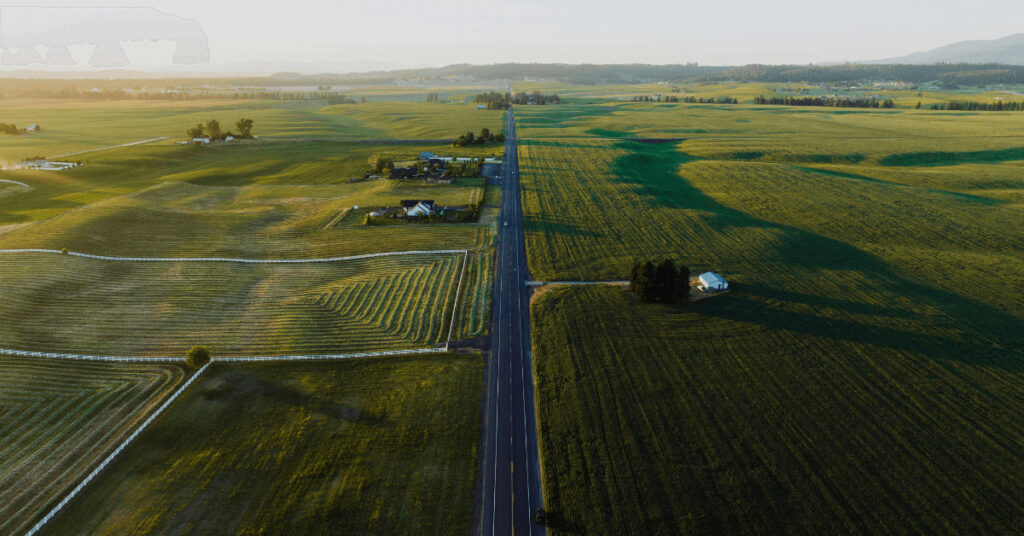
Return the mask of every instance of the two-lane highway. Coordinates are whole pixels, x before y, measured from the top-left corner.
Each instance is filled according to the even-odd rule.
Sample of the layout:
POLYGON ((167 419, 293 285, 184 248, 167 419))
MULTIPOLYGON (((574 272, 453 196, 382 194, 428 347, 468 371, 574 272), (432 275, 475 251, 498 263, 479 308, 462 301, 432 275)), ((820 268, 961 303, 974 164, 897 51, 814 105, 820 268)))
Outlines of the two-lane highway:
POLYGON ((480 511, 480 533, 486 535, 545 535, 547 530, 534 522, 535 511, 543 507, 539 462, 529 331, 529 289, 524 283, 530 279, 527 270, 520 195, 517 144, 513 113, 511 109, 507 112, 505 155, 502 174, 503 194, 501 216, 498 229, 492 324, 492 345, 488 364, 484 426, 485 444, 481 467, 483 472, 480 511))

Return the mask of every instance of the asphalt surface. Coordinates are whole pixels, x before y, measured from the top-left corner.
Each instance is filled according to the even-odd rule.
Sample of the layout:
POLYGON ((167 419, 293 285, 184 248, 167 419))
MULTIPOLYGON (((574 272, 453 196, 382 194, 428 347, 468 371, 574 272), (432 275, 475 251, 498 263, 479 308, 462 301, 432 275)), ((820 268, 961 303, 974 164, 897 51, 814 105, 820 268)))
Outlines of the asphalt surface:
POLYGON ((482 476, 480 533, 484 535, 546 535, 546 528, 534 523, 534 512, 543 506, 539 461, 529 325, 529 302, 530 290, 525 284, 530 278, 527 270, 521 206, 516 135, 512 111, 508 110, 506 127, 506 147, 501 181, 503 189, 501 217, 498 229, 494 294, 492 318, 492 344, 487 370, 487 381, 485 398, 484 451, 481 466, 482 476))

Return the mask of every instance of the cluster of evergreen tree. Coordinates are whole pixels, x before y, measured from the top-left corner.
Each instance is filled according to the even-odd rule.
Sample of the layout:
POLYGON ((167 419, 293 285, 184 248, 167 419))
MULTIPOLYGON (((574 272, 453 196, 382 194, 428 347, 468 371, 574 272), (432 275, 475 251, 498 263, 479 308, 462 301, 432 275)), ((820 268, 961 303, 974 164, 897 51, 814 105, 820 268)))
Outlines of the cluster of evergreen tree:
POLYGON ((472 102, 479 104, 486 104, 488 109, 506 109, 511 105, 522 105, 533 104, 537 105, 556 104, 560 104, 560 97, 556 94, 544 94, 536 91, 532 93, 522 92, 516 92, 512 94, 505 92, 490 91, 475 96, 472 102))
POLYGON ((687 302, 689 295, 689 285, 690 271, 687 265, 681 265, 677 267, 671 259, 664 259, 656 264, 651 261, 636 262, 631 272, 630 289, 634 291, 643 302, 650 303, 666 303, 687 302))
POLYGON ((15 135, 19 135, 21 131, 20 131, 15 124, 0 123, 0 133, 15 135))
POLYGON ((505 139, 504 133, 493 134, 487 128, 483 128, 478 136, 471 131, 459 137, 452 145, 456 147, 461 147, 469 145, 482 145, 488 143, 504 143, 505 139))
POLYGON ((636 96, 631 99, 635 102, 656 102, 677 103, 682 102, 686 103, 717 104, 738 104, 738 99, 726 96, 718 97, 701 97, 691 96, 681 97, 669 95, 665 96, 659 95, 654 96, 636 96))
POLYGON ((1024 101, 1006 101, 982 102, 963 100, 951 101, 945 104, 932 104, 929 109, 936 110, 978 111, 1024 111, 1024 101))
POLYGON ((334 93, 326 96, 327 105, 354 104, 357 102, 355 100, 347 97, 346 95, 338 93, 334 93))
POLYGON ((754 98, 754 104, 765 105, 810 106, 814 106, 844 108, 894 108, 894 101, 891 99, 880 100, 874 97, 870 98, 841 98, 819 97, 796 97, 774 96, 771 97, 759 96, 754 98))
POLYGON ((251 138, 254 121, 251 119, 242 118, 235 123, 240 133, 235 134, 230 131, 223 131, 219 122, 215 119, 211 119, 204 124, 199 122, 193 127, 187 130, 187 134, 191 139, 208 137, 212 140, 223 140, 230 136, 236 138, 251 138))
POLYGON ((439 102, 440 97, 438 93, 435 93, 431 92, 433 93, 428 93, 426 96, 426 102, 439 102))

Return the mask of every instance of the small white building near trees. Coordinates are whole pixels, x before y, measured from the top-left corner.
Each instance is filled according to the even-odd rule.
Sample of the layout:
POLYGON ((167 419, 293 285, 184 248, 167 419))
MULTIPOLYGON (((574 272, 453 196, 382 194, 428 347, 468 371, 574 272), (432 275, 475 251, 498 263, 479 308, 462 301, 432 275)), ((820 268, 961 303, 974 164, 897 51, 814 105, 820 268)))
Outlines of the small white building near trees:
POLYGON ((713 272, 706 272, 698 276, 698 288, 703 291, 720 291, 728 289, 728 282, 721 276, 713 272))

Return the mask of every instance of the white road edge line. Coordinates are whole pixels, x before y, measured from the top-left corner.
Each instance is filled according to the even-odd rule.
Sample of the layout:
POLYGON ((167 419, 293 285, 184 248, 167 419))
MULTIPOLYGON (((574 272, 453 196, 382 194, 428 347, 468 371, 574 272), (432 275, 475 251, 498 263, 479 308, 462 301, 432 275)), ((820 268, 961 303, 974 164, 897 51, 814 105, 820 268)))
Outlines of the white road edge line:
POLYGON ((44 517, 25 534, 25 536, 32 536, 36 533, 84 489, 86 485, 90 482, 112 462, 117 456, 169 406, 210 366, 209 362, 199 369, 183 384, 125 440, 109 455, 44 517))

